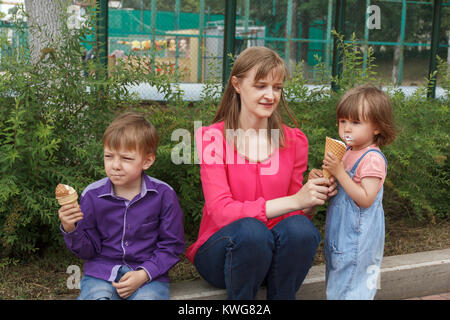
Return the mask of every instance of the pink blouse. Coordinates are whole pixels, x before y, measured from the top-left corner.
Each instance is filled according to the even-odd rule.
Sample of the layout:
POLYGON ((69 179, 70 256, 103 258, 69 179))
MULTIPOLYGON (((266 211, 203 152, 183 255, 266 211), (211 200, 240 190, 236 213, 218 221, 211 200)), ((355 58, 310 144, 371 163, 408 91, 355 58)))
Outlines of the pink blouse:
POLYGON ((224 135, 224 122, 219 122, 207 127, 201 127, 196 133, 196 142, 199 155, 201 180, 205 201, 198 237, 195 243, 187 249, 186 256, 192 263, 198 249, 216 232, 223 227, 239 219, 247 217, 252 217, 264 222, 270 230, 280 221, 290 216, 298 214, 305 214, 301 210, 292 212, 272 219, 266 218, 265 201, 295 194, 303 185, 303 174, 307 168, 308 141, 306 137, 299 129, 283 126, 285 137, 285 146, 280 149, 276 148, 268 159, 260 162, 250 161, 237 153, 236 149, 227 142, 224 135))

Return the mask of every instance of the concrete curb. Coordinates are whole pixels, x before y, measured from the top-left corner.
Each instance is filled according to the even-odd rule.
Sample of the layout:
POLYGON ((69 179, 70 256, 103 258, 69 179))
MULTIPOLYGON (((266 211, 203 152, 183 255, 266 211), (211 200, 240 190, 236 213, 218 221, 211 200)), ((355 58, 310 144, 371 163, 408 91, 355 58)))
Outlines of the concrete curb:
MULTIPOLYGON (((450 292, 450 247, 449 249, 437 250, 403 255, 384 257, 382 264, 379 286, 375 299, 404 299, 442 293, 446 292, 450 292)), ((171 300, 201 300, 206 299, 210 300, 221 299, 226 299, 226 291, 211 286, 202 279, 192 281, 180 282, 171 284, 171 300)), ((325 299, 325 265, 318 265, 311 268, 302 286, 296 296, 298 300, 320 300, 325 299)), ((261 288, 257 295, 257 299, 265 300, 266 292, 265 288, 261 288)))

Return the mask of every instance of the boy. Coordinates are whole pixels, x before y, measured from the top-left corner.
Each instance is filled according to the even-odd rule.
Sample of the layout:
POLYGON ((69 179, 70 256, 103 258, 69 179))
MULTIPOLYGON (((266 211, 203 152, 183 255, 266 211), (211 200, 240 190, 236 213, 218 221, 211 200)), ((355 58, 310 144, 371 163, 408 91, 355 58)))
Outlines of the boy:
POLYGON ((113 121, 106 130, 103 137, 104 153, 104 166, 107 177, 91 184, 82 192, 80 204, 71 204, 60 207, 59 214, 61 228, 67 247, 80 258, 85 260, 84 275, 80 284, 81 293, 78 299, 170 299, 168 270, 179 261, 178 255, 184 251, 185 245, 183 226, 183 215, 175 192, 168 184, 146 175, 143 171, 149 168, 155 161, 158 138, 155 128, 141 115, 134 113, 125 113, 113 121))

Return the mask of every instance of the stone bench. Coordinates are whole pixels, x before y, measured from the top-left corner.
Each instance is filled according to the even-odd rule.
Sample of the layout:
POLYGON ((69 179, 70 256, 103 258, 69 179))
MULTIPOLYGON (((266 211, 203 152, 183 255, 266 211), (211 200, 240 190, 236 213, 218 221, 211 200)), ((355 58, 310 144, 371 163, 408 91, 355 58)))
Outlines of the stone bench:
MULTIPOLYGON (((403 299, 447 292, 450 292, 450 248, 448 249, 438 250, 402 255, 386 257, 383 260, 379 288, 377 292, 376 299, 403 299)), ((171 300, 179 300, 226 299, 226 291, 211 286, 202 279, 197 280, 173 283, 171 285, 171 300)), ((311 268, 308 274, 296 296, 298 300, 316 300, 325 299, 325 265, 318 265, 311 268)), ((258 292, 257 299, 263 300, 266 296, 266 291, 264 287, 258 292)))

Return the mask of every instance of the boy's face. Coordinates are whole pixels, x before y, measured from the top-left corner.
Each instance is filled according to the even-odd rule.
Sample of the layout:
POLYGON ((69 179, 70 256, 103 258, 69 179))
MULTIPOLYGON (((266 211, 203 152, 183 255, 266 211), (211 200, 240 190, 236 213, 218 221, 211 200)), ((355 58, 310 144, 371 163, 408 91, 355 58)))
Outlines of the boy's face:
POLYGON ((152 165, 155 160, 155 156, 151 154, 144 156, 136 150, 126 150, 121 148, 117 150, 111 149, 104 145, 104 165, 106 174, 111 181, 116 187, 127 188, 140 188, 141 178, 142 171, 147 169, 152 165))

